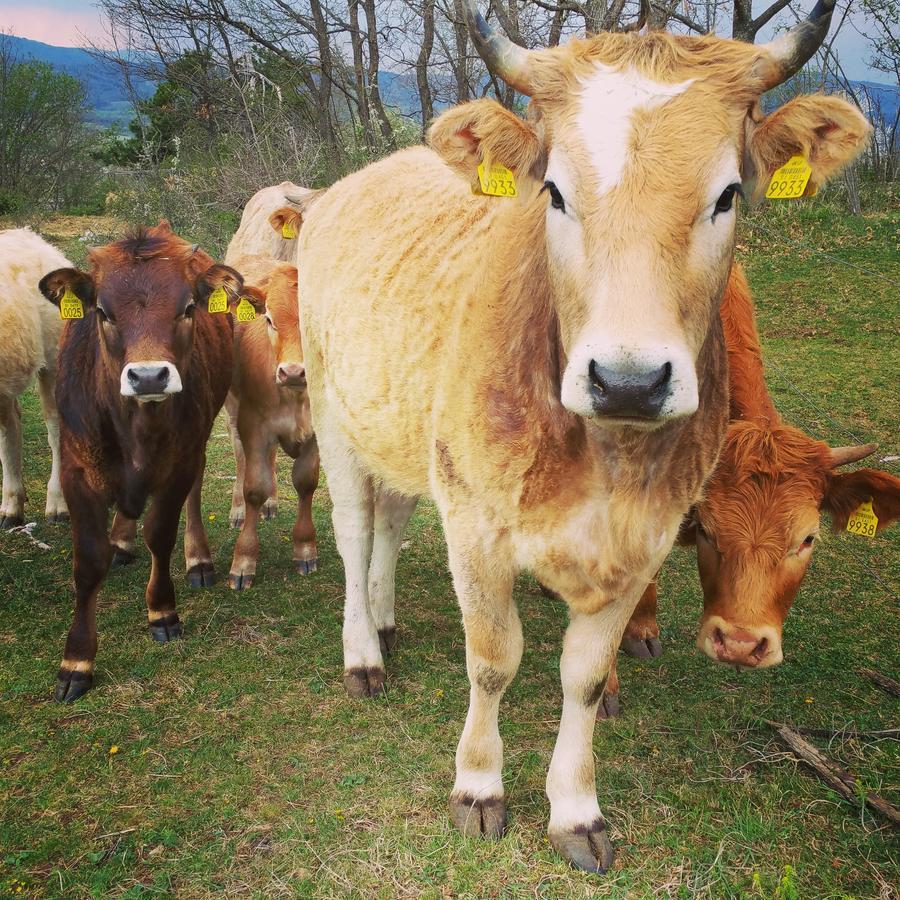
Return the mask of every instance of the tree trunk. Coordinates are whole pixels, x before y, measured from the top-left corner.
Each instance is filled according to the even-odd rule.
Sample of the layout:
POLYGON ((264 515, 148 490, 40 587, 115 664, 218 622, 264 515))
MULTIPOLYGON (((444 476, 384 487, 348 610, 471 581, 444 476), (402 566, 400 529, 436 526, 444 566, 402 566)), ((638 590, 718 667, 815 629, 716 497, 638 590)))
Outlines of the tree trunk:
POLYGON ((434 42, 435 30, 434 14, 435 6, 435 0, 423 0, 423 37, 416 63, 416 76, 421 110, 423 133, 434 116, 433 100, 428 77, 428 68, 434 42))
POLYGON ((356 104, 363 132, 366 148, 374 149, 376 142, 370 119, 366 82, 365 64, 363 57, 363 38, 360 30, 358 12, 359 4, 358 0, 349 0, 348 7, 351 44, 353 57, 354 77, 356 88, 356 104))
POLYGON ((382 137, 389 148, 394 149, 396 145, 393 133, 393 129, 383 104, 378 81, 379 74, 380 56, 375 5, 375 0, 363 0, 363 6, 366 15, 367 29, 367 38, 369 54, 368 79, 368 94, 378 120, 382 137))

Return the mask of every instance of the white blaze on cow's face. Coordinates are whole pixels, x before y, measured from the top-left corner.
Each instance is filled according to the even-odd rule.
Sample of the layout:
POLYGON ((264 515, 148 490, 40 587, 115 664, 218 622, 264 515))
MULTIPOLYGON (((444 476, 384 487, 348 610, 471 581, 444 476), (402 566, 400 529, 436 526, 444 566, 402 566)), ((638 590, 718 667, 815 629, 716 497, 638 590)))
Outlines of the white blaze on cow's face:
POLYGON ((591 74, 581 79, 581 89, 559 123, 550 110, 548 126, 553 137, 544 185, 549 198, 546 219, 548 262, 555 289, 567 364, 563 375, 561 400, 570 411, 603 423, 654 428, 667 421, 695 413, 698 405, 697 360, 730 265, 735 223, 734 199, 740 184, 738 136, 744 111, 719 102, 707 92, 692 92, 695 78, 666 83, 649 78, 631 67, 618 70, 599 62, 591 74))

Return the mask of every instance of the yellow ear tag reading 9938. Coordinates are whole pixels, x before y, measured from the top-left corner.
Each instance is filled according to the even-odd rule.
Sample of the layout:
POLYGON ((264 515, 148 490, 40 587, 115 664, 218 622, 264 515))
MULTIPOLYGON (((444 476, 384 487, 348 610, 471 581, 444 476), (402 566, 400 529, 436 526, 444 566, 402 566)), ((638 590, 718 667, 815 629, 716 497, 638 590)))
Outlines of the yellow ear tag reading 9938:
POLYGON ((236 308, 236 314, 238 322, 246 322, 255 320, 257 316, 256 311, 253 305, 246 297, 242 297, 236 308))
POLYGON ((224 288, 220 286, 212 291, 209 296, 208 303, 208 312, 213 313, 226 313, 228 310, 228 297, 224 288))
POLYGON ((283 239, 292 239, 297 237, 297 230, 293 223, 285 221, 282 226, 281 232, 283 239))
POLYGON ((482 162, 477 167, 478 180, 472 187, 473 193, 487 196, 510 197, 517 197, 517 189, 513 172, 501 163, 492 162, 489 155, 485 154, 482 162))
POLYGON ((872 500, 870 499, 861 504, 848 519, 846 530, 853 534, 869 538, 874 538, 877 530, 878 519, 872 508, 872 500))
POLYGON ((71 289, 67 287, 64 292, 59 305, 60 316, 62 320, 77 319, 83 319, 84 313, 82 302, 74 293, 71 289))
POLYGON ((810 178, 812 170, 805 158, 800 155, 794 155, 781 167, 775 171, 765 194, 767 199, 798 199, 803 196, 810 178))

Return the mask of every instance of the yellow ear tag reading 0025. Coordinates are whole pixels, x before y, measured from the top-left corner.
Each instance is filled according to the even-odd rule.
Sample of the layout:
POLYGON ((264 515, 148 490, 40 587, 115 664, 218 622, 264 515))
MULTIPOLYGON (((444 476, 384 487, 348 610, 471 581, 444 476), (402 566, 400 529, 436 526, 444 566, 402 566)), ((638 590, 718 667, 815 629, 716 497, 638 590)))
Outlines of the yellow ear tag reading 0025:
POLYGON ((246 297, 242 297, 236 308, 236 314, 238 322, 246 322, 255 320, 257 316, 256 311, 253 305, 246 297))
POLYGON ((60 316, 62 320, 81 319, 85 316, 81 300, 67 287, 64 292, 59 305, 60 316))
POLYGON ((846 530, 853 534, 869 538, 874 538, 877 530, 878 519, 872 508, 872 498, 862 503, 848 519, 846 530))
POLYGON ((285 221, 282 226, 281 232, 283 239, 292 239, 297 237, 297 230, 293 223, 285 221))
POLYGON ((228 297, 224 288, 220 286, 212 291, 209 296, 208 303, 208 311, 211 313, 226 313, 228 310, 228 297))
POLYGON ((482 162, 477 167, 478 180, 477 184, 473 184, 473 192, 480 195, 503 197, 517 197, 517 189, 513 172, 501 163, 492 162, 489 155, 485 154, 482 162))
POLYGON ((810 178, 812 170, 805 158, 800 155, 794 155, 781 167, 775 171, 765 194, 767 199, 798 199, 803 196, 810 178))

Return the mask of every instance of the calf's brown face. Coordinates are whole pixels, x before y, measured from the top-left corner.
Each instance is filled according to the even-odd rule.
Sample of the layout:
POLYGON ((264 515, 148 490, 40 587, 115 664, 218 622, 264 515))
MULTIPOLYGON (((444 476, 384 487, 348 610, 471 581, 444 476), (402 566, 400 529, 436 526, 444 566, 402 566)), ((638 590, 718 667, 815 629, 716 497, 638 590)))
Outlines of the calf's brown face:
POLYGON ((285 264, 274 270, 269 279, 266 300, 266 320, 276 360, 274 376, 276 385, 299 390, 306 389, 306 376, 299 327, 297 268, 285 264))
POLYGON ((128 240, 91 252, 91 273, 65 268, 50 273, 39 283, 43 295, 58 305, 66 295, 80 299, 85 317, 93 320, 106 369, 119 380, 121 396, 141 402, 161 402, 183 390, 183 379, 189 367, 195 329, 194 321, 199 307, 204 315, 213 290, 224 291, 226 308, 232 310, 243 285, 240 274, 225 265, 211 265, 210 257, 176 236, 165 222, 128 240))
POLYGON ((719 465, 707 487, 706 498, 696 511, 697 559, 704 596, 704 610, 697 644, 710 659, 741 667, 760 668, 776 665, 783 660, 782 627, 808 569, 819 534, 821 510, 830 512, 835 530, 844 530, 849 516, 861 503, 871 498, 881 529, 900 513, 900 480, 884 473, 866 469, 844 474, 836 472, 835 467, 861 459, 876 450, 875 445, 834 449, 788 426, 769 427, 742 421, 731 425, 719 465))

